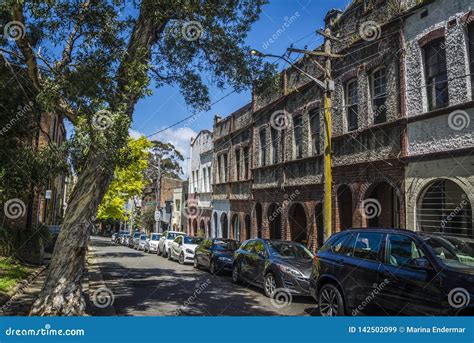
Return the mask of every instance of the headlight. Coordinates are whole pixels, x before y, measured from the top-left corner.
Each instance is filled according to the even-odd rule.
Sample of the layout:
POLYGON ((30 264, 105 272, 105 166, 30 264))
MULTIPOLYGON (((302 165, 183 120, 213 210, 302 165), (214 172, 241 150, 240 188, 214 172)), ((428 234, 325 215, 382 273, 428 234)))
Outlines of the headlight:
POLYGON ((278 265, 278 267, 281 271, 285 273, 290 274, 296 277, 304 277, 304 275, 298 270, 288 266, 284 265, 278 265))
POLYGON ((224 262, 230 263, 232 262, 232 258, 224 256, 220 256, 222 257, 218 257, 218 260, 224 262))
POLYGON ((190 249, 186 249, 186 252, 190 254, 194 254, 194 251, 190 249))

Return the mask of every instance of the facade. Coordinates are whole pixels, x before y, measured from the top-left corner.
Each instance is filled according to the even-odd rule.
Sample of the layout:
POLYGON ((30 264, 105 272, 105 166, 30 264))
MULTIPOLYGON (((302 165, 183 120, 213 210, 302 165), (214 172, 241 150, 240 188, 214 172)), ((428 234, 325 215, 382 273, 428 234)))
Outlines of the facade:
MULTIPOLYGON (((343 11, 331 10, 325 18, 326 28, 335 39, 330 40, 331 52, 340 56, 331 60, 331 76, 335 86, 331 95, 332 223, 331 233, 354 227, 396 227, 414 230, 451 232, 473 236, 472 206, 474 193, 474 135, 472 127, 474 120, 474 19, 471 1, 427 0, 423 1, 403 0, 398 2, 382 1, 355 1, 343 11)), ((251 103, 224 118, 216 117, 214 123, 214 166, 212 235, 241 239, 259 237, 299 241, 314 250, 324 242, 324 110, 322 89, 300 72, 291 66, 278 75, 275 89, 259 94, 254 91, 251 103), (250 164, 250 170, 242 166, 246 163, 250 164)), ((299 68, 320 79, 324 79, 323 57, 306 56, 295 62, 299 68)), ((324 43, 316 51, 324 50, 324 43)))
POLYGON ((213 191, 212 236, 244 240, 251 237, 251 230, 252 194, 251 189, 252 181, 251 169, 252 151, 251 140, 253 128, 252 121, 252 103, 244 106, 224 119, 216 116, 214 122, 214 172, 213 191))
POLYGON ((199 235, 209 236, 211 232, 211 214, 212 178, 213 172, 212 167, 213 157, 213 136, 211 132, 207 130, 202 130, 191 141, 189 169, 188 200, 186 201, 183 213, 186 218, 187 233, 194 236, 199 235))
POLYGON ((474 14, 472 1, 466 0, 453 1, 438 0, 421 7, 406 18, 404 28, 406 43, 405 66, 406 72, 408 132, 408 147, 405 188, 407 212, 407 227, 414 230, 429 231, 441 231, 449 233, 462 234, 474 237, 472 214, 472 204, 474 204, 474 66, 474 14))

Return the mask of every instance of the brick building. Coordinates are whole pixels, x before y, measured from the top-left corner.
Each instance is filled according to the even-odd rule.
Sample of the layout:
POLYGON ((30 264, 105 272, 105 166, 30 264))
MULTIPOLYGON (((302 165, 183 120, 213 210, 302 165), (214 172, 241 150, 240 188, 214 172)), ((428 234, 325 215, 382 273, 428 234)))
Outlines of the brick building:
POLYGON ((216 116, 214 121, 213 190, 212 203, 213 207, 212 220, 212 237, 225 237, 243 240, 251 238, 251 219, 250 214, 252 210, 251 177, 251 146, 252 124, 252 104, 247 104, 224 119, 216 116))
MULTIPOLYGON (((351 227, 397 227, 415 230, 439 230, 472 235, 473 169, 474 136, 472 131, 474 90, 474 16, 469 1, 427 0, 423 1, 403 0, 395 2, 375 1, 353 1, 344 11, 332 10, 325 17, 326 27, 335 39, 331 40, 332 53, 340 55, 331 62, 331 75, 335 83, 331 106, 332 118, 332 233, 351 227)), ((323 216, 324 180, 323 142, 324 138, 323 92, 314 82, 291 66, 279 73, 276 80, 277 87, 266 94, 253 93, 252 102, 225 118, 215 117, 214 133, 213 235, 245 239, 251 237, 278 238, 298 241, 315 250, 324 241, 324 220, 323 216), (248 147, 250 169, 242 180, 242 147, 248 147)), ((318 79, 325 79, 319 64, 324 65, 324 59, 317 57, 303 57, 294 64, 318 79)), ((314 50, 323 51, 323 44, 314 50)))

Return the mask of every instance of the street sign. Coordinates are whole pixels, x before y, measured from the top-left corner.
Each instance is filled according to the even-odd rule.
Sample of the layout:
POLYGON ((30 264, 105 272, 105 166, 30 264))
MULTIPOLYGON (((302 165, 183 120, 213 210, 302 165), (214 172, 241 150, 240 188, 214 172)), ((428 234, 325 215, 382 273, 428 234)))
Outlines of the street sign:
POLYGON ((157 222, 159 222, 161 218, 161 213, 159 211, 155 211, 154 215, 156 223, 157 222))

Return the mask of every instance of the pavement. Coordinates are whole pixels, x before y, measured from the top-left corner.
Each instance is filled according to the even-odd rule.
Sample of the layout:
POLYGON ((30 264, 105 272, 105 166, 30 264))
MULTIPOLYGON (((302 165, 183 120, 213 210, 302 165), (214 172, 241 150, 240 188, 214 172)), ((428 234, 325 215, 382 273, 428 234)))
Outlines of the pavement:
POLYGON ((89 292, 90 300, 87 307, 88 314, 101 316, 114 315, 139 316, 260 316, 268 315, 299 316, 318 315, 317 306, 311 297, 292 297, 291 301, 277 304, 264 295, 262 290, 257 287, 233 284, 230 274, 215 276, 206 271, 196 269, 191 265, 183 265, 154 254, 146 253, 113 243, 109 238, 91 237, 89 267, 90 280, 96 280, 89 292))

